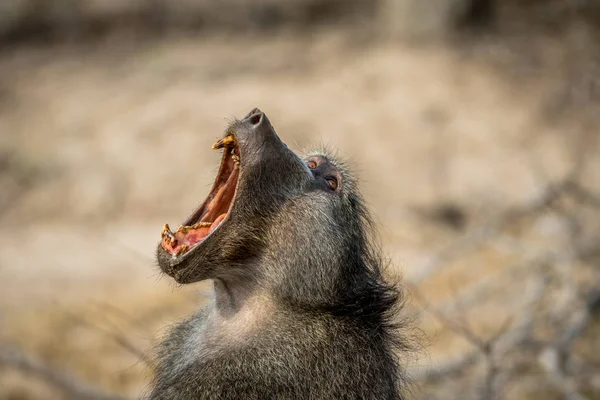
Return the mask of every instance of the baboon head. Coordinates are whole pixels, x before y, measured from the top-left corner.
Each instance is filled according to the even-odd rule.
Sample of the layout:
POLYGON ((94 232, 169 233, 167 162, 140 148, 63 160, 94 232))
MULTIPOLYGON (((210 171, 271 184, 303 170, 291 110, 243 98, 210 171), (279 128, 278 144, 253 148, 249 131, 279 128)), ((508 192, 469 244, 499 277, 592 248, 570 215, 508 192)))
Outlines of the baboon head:
POLYGON ((312 153, 302 158, 289 149, 279 138, 266 115, 258 109, 253 109, 244 119, 233 122, 227 129, 224 137, 213 145, 213 149, 223 149, 222 161, 212 189, 207 198, 191 216, 173 233, 167 225, 163 228, 162 240, 157 250, 158 263, 163 271, 182 284, 211 279, 246 285, 254 284, 277 293, 286 298, 301 299, 305 302, 338 302, 340 295, 348 296, 362 284, 356 273, 363 272, 372 264, 366 235, 368 219, 352 178, 341 164, 323 152, 312 153))

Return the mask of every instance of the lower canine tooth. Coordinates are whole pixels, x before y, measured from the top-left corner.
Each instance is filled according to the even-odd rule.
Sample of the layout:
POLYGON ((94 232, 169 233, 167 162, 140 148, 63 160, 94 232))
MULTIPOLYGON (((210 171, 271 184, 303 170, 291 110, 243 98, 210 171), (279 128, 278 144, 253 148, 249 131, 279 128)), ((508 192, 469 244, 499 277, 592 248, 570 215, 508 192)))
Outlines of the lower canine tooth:
POLYGON ((174 234, 172 233, 168 224, 165 224, 163 228, 161 236, 163 237, 167 236, 172 239, 174 238, 174 234))

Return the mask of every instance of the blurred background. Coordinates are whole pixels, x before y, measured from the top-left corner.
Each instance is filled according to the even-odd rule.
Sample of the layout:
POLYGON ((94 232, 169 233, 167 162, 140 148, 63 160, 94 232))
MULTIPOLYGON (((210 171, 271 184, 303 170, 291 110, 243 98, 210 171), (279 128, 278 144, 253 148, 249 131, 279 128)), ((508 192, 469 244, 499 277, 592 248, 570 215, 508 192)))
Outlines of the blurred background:
POLYGON ((206 301, 207 284, 179 288, 167 277, 161 277, 152 256, 164 222, 176 225, 207 195, 221 156, 209 149, 231 119, 259 106, 268 115, 282 138, 295 150, 328 144, 352 161, 379 228, 384 248, 404 281, 411 305, 406 311, 426 338, 418 355, 406 355, 415 399, 600 399, 600 2, 590 0, 5 0, 0 3, 0 399, 102 399, 135 398, 148 382, 148 350, 169 325, 206 301))

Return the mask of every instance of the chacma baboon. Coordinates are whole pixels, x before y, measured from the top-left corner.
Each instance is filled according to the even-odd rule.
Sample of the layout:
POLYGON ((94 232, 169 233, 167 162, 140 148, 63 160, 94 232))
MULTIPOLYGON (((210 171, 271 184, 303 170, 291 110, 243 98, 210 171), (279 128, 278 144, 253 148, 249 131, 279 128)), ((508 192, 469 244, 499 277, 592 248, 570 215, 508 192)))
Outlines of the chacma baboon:
POLYGON ((155 376, 150 391, 150 399, 402 399, 406 381, 397 354, 406 344, 398 335, 394 314, 401 299, 399 290, 384 281, 380 256, 370 240, 371 223, 353 177, 344 165, 325 152, 315 152, 302 159, 281 141, 264 113, 255 108, 243 119, 230 124, 225 136, 212 147, 224 150, 219 171, 207 200, 173 233, 166 224, 157 251, 159 267, 181 285, 209 279, 214 282, 214 299, 201 311, 173 328, 157 351, 155 376))

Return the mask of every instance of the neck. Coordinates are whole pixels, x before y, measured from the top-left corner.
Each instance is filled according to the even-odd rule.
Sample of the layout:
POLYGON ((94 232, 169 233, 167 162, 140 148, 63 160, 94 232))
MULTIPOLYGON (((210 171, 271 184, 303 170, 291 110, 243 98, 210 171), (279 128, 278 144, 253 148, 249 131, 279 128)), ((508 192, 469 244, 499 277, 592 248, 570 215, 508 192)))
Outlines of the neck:
POLYGON ((252 281, 228 280, 218 279, 214 279, 215 303, 215 307, 219 315, 225 318, 229 318, 237 314, 245 304, 255 293, 255 286, 252 281))
POLYGON ((267 293, 257 289, 257 285, 247 281, 234 283, 229 281, 218 280, 214 279, 215 297, 213 327, 222 341, 239 342, 252 332, 263 328, 273 321, 277 313, 277 308, 275 304, 267 293))

